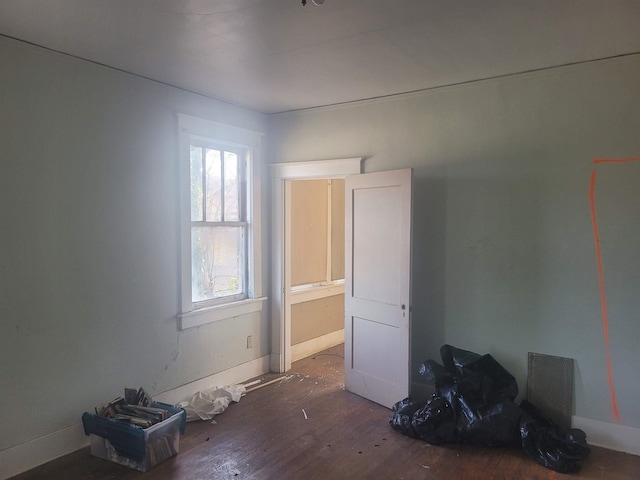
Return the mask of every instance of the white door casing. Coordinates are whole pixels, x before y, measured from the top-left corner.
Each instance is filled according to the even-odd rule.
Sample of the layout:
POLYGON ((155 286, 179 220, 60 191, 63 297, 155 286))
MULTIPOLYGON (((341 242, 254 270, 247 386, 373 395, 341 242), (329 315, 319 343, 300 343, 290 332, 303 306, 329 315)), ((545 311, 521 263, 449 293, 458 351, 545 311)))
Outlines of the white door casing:
POLYGON ((287 205, 285 197, 285 184, 287 180, 298 179, 327 178, 344 178, 345 176, 359 174, 362 170, 362 158, 345 158, 342 159, 284 163, 270 165, 272 181, 272 252, 271 339, 271 356, 270 363, 272 372, 287 372, 291 367, 291 336, 290 299, 291 295, 290 274, 290 254, 286 242, 285 221, 287 205))
POLYGON ((411 290, 411 206, 412 169, 402 169, 347 177, 345 187, 345 255, 345 386, 347 390, 387 407, 409 395, 411 290))

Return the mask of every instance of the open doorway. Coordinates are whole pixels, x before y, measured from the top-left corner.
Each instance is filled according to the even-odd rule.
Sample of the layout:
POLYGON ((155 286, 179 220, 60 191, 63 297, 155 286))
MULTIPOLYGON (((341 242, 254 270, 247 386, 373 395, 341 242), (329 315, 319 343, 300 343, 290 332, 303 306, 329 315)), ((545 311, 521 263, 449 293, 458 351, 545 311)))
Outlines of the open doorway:
POLYGON ((285 186, 285 201, 287 205, 285 217, 285 244, 290 245, 284 261, 290 263, 290 276, 285 279, 285 292, 290 292, 286 301, 290 308, 285 310, 285 315, 290 315, 291 335, 291 358, 293 362, 344 342, 344 200, 344 177, 323 179, 303 179, 287 180, 285 186))
MULTIPOLYGON (((301 358, 326 348, 327 342, 341 343, 344 334, 342 329, 334 330, 337 311, 344 326, 344 305, 343 301, 344 283, 339 281, 344 275, 337 266, 331 265, 338 257, 344 258, 344 249, 341 253, 335 241, 330 239, 330 233, 315 234, 313 242, 326 243, 327 250, 319 259, 306 253, 309 247, 307 237, 312 236, 312 231, 300 233, 299 249, 293 252, 291 243, 292 225, 287 221, 292 215, 291 189, 300 190, 303 196, 307 194, 306 188, 312 184, 303 183, 297 184, 292 181, 319 181, 314 186, 317 194, 323 181, 326 201, 323 208, 314 204, 311 209, 330 209, 333 195, 326 184, 331 180, 336 196, 340 196, 333 180, 360 173, 362 160, 358 158, 310 162, 301 162, 272 165, 273 237, 272 271, 273 275, 272 306, 272 345, 271 368, 273 372, 285 372, 290 369, 294 353, 301 358), (329 325, 307 320, 294 327, 296 320, 291 319, 313 316, 321 316, 322 307, 331 312, 333 320, 329 325), (292 254, 300 259, 293 270, 292 254), (318 266, 324 263, 324 274, 320 275, 318 266), (297 281, 291 282, 295 273, 297 281), (323 236, 324 242, 318 241, 323 236)), ((332 235, 345 235, 334 228, 332 235)), ((334 207, 344 209, 336 200, 334 207)), ((344 202, 343 191, 341 197, 344 202)))

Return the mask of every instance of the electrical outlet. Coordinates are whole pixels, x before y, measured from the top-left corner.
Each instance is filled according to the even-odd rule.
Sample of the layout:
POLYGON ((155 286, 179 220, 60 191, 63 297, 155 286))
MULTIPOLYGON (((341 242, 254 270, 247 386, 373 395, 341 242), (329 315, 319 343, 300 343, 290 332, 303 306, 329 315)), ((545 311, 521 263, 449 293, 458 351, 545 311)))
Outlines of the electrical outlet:
POLYGON ((249 349, 253 348, 253 336, 251 335, 249 336, 247 336, 247 344, 246 342, 247 347, 245 348, 249 349))

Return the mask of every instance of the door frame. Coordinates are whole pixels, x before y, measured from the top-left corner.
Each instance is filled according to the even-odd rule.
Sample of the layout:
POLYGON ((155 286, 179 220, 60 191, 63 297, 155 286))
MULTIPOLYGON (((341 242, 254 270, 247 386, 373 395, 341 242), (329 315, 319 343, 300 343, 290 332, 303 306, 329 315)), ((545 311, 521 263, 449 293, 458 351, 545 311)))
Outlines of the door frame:
POLYGON ((287 206, 285 195, 285 181, 294 179, 339 178, 362 173, 363 158, 359 157, 301 162, 279 163, 270 164, 272 189, 272 238, 271 281, 272 285, 271 308, 271 344, 270 367, 273 372, 282 373, 288 371, 291 367, 291 327, 290 284, 287 280, 290 276, 290 261, 285 242, 286 236, 285 228, 286 224, 287 206))

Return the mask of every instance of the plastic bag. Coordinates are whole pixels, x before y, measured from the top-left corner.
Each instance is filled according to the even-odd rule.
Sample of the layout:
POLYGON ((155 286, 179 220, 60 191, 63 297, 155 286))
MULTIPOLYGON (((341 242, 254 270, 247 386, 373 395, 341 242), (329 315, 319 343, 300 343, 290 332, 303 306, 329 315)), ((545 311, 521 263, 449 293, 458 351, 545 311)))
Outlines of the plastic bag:
POLYGON ((545 467, 561 472, 575 472, 580 468, 582 459, 589 453, 584 432, 576 429, 564 430, 555 424, 530 403, 524 402, 519 406, 513 402, 519 390, 515 378, 490 355, 481 355, 444 344, 440 350, 443 364, 427 359, 418 370, 434 386, 436 391, 425 404, 416 404, 407 398, 395 404, 388 422, 393 428, 407 435, 434 444, 452 442, 497 447, 513 447, 520 446, 533 458, 545 467))
POLYGON ((561 473, 571 473, 576 472, 581 468, 583 459, 588 455, 589 451, 586 441, 586 434, 580 429, 563 429, 558 426, 533 405, 527 401, 523 401, 520 406, 525 413, 520 426, 520 430, 523 449, 540 464, 561 473))
POLYGON ((520 444, 519 427, 522 413, 513 401, 519 391, 515 378, 490 355, 481 355, 448 345, 443 345, 440 350, 443 366, 432 360, 423 363, 419 371, 435 384, 436 396, 442 397, 451 408, 452 412, 450 416, 455 425, 455 436, 447 441, 489 446, 514 446, 520 444))
POLYGON ((487 405, 507 399, 514 400, 519 392, 516 379, 489 354, 481 356, 477 354, 448 345, 444 345, 440 351, 445 370, 449 376, 455 378, 458 385, 458 394, 469 396, 468 403, 478 406, 487 405))
POLYGON ((394 404, 392 408, 392 413, 389 419, 390 426, 396 430, 408 436, 415 438, 419 438, 412 424, 413 417, 415 413, 421 406, 420 404, 415 404, 408 398, 406 398, 394 404))
POLYGON ((187 415, 187 422, 198 420, 208 420, 225 411, 231 402, 231 401, 238 402, 245 393, 247 389, 242 385, 231 385, 220 388, 216 387, 209 390, 197 392, 179 403, 179 406, 183 408, 187 415))
POLYGON ((415 412, 411 422, 414 430, 419 438, 431 444, 440 444, 455 441, 457 436, 454 412, 450 405, 445 399, 434 394, 424 405, 415 412))

